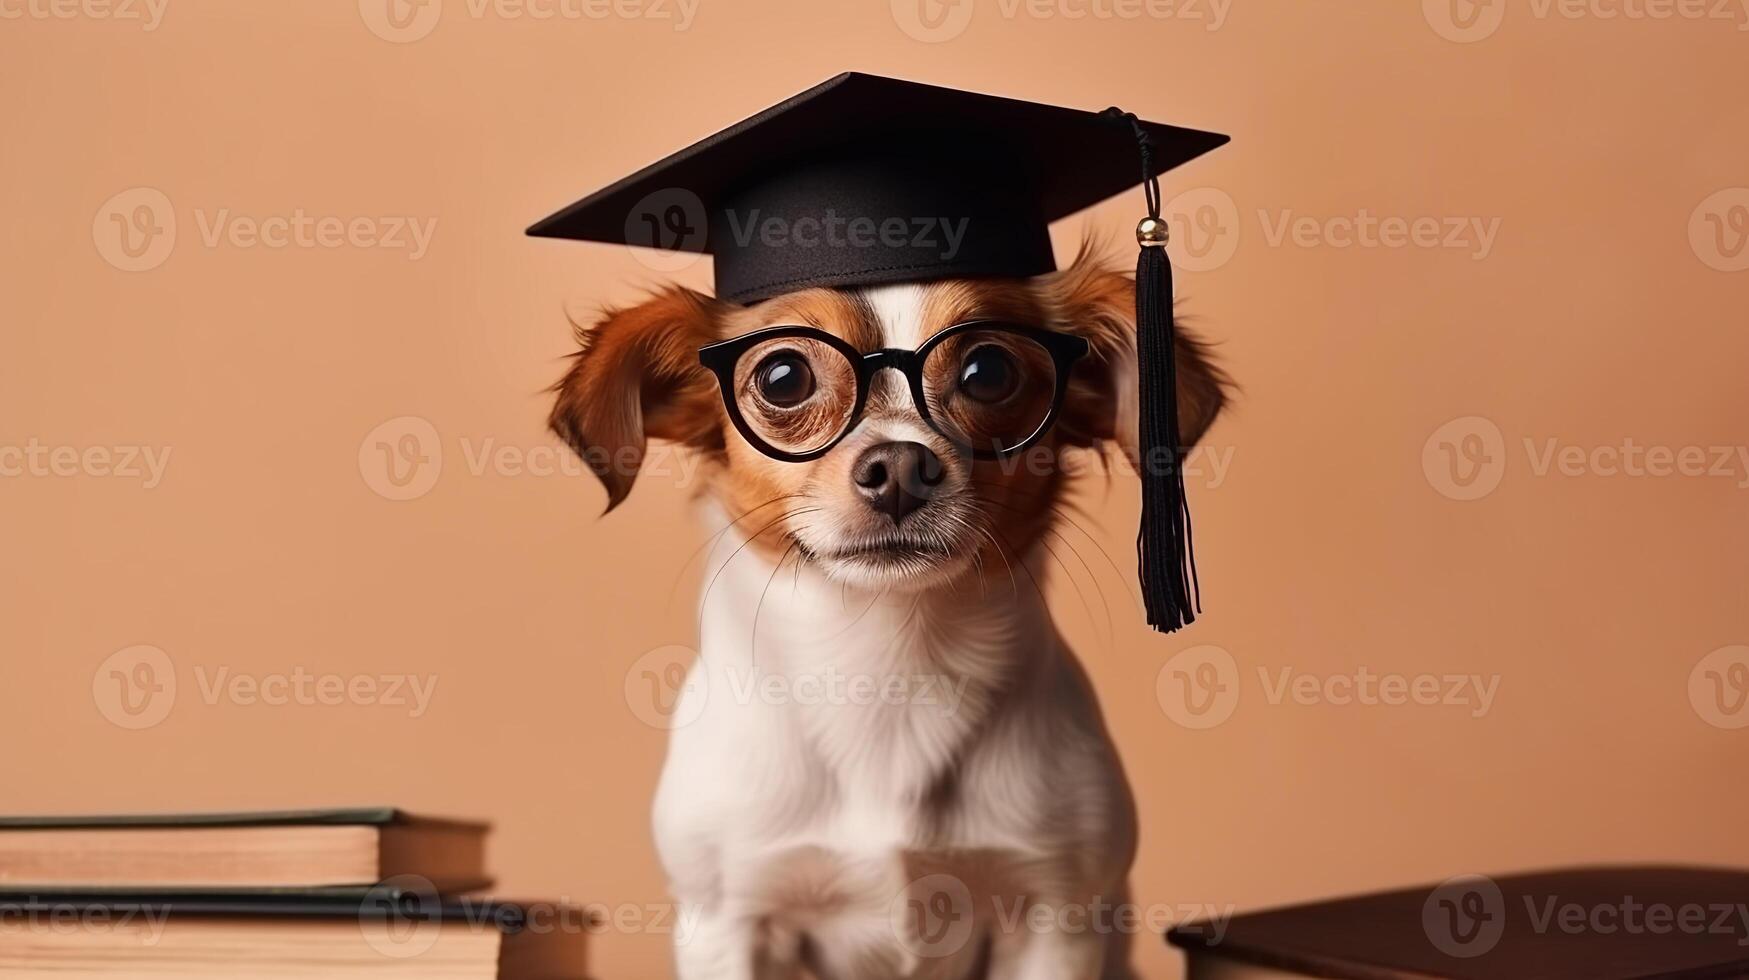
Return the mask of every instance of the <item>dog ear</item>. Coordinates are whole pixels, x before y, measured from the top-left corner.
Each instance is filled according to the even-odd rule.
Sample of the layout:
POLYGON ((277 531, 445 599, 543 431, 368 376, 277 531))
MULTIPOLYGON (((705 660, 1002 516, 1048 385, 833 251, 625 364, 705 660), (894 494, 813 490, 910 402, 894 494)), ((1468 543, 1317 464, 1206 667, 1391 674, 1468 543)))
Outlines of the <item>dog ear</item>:
MULTIPOLYGON (((1136 352, 1135 285, 1132 277, 1102 266, 1092 255, 1092 247, 1085 244, 1070 267, 1042 279, 1043 296, 1059 326, 1088 339, 1092 349, 1076 366, 1064 402, 1059 427, 1071 444, 1089 446, 1115 441, 1133 465, 1138 462, 1139 397, 1136 352)), ((1179 323, 1174 326, 1180 445, 1188 450, 1201 439, 1227 402, 1231 381, 1213 362, 1207 345, 1179 323)))
POLYGON ((626 498, 642 464, 649 437, 707 450, 723 446, 717 382, 698 362, 698 348, 714 341, 721 303, 691 290, 674 286, 631 308, 606 311, 593 328, 578 327, 580 347, 567 374, 551 388, 556 395, 548 426, 568 444, 607 488, 609 512, 626 498))

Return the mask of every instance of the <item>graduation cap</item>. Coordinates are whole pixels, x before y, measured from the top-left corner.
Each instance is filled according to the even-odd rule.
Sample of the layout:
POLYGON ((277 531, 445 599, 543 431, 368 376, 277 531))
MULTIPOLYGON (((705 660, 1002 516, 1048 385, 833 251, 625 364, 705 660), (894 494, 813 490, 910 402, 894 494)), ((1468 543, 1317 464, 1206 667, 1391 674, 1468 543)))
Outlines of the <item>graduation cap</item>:
POLYGON ((1053 222, 1141 184, 1148 211, 1136 229, 1140 250, 1136 277, 1143 510, 1137 549, 1149 624, 1169 632, 1195 619, 1195 573, 1178 430, 1168 226, 1161 217, 1157 176, 1227 142, 1225 135, 1148 122, 1114 108, 1092 113, 851 72, 839 75, 630 175, 532 225, 529 235, 711 254, 718 298, 743 305, 809 287, 858 287, 959 278, 1027 278, 1056 270, 1047 226, 1053 222))

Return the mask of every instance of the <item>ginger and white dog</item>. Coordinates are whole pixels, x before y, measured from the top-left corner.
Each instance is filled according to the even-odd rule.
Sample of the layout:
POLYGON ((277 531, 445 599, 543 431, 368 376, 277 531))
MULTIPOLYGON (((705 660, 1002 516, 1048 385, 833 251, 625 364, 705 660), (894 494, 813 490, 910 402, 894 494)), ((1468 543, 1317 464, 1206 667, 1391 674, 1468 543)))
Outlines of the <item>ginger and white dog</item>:
MULTIPOLYGON (((1121 765, 1084 672, 1054 627, 1040 588, 1043 553, 1076 456, 1093 459, 1109 443, 1135 456, 1134 283, 1101 265, 1085 249, 1068 269, 1029 280, 983 280, 790 293, 743 308, 676 287, 579 331, 582 348, 557 390, 551 424, 605 482, 612 508, 628 494, 649 438, 674 441, 705 455, 705 505, 728 527, 706 568, 699 657, 684 688, 654 809, 655 836, 675 899, 699 917, 675 951, 682 980, 969 978, 1068 980, 1129 976, 1126 936, 1088 918, 1087 910, 1123 902, 1136 842, 1136 815, 1121 765), (839 441, 812 459, 785 462, 752 445, 745 432, 798 440, 847 413, 823 405, 856 380, 780 338, 719 382, 700 362, 701 347, 769 328, 796 324, 834 336, 856 351, 912 351, 949 326, 995 320, 1082 338, 1086 352, 1067 373, 1047 432, 1020 458, 976 459, 932 426, 900 370, 874 370, 864 404, 839 441), (728 407, 745 395, 738 421, 728 407)), ((1224 405, 1226 384, 1200 344, 1180 331, 1177 350, 1183 446, 1193 445, 1224 405)), ((1031 365, 993 345, 949 355, 945 383, 999 405, 1031 365)))

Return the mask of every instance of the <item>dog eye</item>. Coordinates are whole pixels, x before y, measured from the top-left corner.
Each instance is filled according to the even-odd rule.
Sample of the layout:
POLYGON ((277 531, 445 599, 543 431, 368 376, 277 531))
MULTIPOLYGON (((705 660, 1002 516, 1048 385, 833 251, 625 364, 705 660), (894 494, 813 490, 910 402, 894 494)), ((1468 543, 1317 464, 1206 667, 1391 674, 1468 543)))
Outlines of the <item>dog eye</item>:
POLYGON ((754 382, 761 397, 771 405, 781 408, 795 407, 806 401, 816 391, 813 373, 806 359, 795 351, 779 351, 764 358, 754 370, 754 382))
POLYGON ((1019 370, 1009 352, 994 344, 985 344, 975 348, 967 354, 962 363, 958 384, 961 391, 975 401, 986 403, 998 403, 1012 396, 1019 387, 1019 370))

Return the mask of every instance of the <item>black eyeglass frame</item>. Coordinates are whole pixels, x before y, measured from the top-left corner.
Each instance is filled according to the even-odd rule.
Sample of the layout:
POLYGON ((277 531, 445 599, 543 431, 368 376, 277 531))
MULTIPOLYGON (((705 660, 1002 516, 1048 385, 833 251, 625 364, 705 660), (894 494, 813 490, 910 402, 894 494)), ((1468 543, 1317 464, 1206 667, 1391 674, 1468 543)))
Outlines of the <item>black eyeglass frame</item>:
POLYGON ((885 348, 865 353, 839 337, 813 327, 794 325, 770 327, 700 348, 698 361, 717 377, 731 422, 749 444, 771 458, 787 462, 806 462, 825 455, 858 427, 875 374, 886 368, 896 370, 906 377, 913 402, 924 421, 933 429, 981 460, 1001 459, 1029 448, 1052 427, 1065 398, 1072 366, 1091 350, 1086 338, 1028 325, 990 320, 974 320, 955 324, 936 333, 915 350, 885 348), (1034 431, 1015 445, 994 450, 964 443, 931 417, 923 385, 922 367, 930 353, 944 341, 973 330, 997 331, 1025 337, 1041 345, 1052 358, 1056 372, 1055 389, 1049 411, 1034 431), (844 428, 822 447, 797 454, 776 448, 760 438, 741 414, 735 391, 735 369, 741 357, 752 348, 768 341, 792 337, 812 339, 838 351, 851 365, 856 375, 856 399, 844 428))

